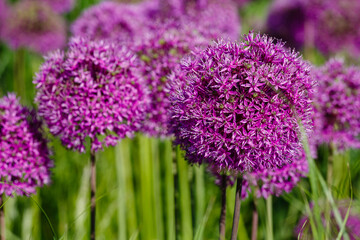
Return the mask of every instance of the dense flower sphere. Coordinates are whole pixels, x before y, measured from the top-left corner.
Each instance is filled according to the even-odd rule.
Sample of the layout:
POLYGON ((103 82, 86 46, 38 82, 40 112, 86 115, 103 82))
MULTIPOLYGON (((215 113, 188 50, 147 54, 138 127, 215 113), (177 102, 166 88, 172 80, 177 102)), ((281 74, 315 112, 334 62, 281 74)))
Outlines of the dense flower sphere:
POLYGON ((105 1, 86 9, 78 19, 72 24, 71 30, 74 36, 87 37, 93 40, 104 40, 131 41, 144 30, 144 23, 143 18, 140 13, 139 9, 132 5, 113 2, 109 1, 105 1))
POLYGON ((319 144, 324 143, 328 144, 333 143, 339 149, 350 148, 348 147, 360 148, 360 141, 358 138, 360 131, 360 68, 355 66, 346 67, 343 60, 331 59, 323 66, 313 71, 314 79, 318 81, 317 92, 314 96, 315 116, 315 127, 317 139, 319 144))
POLYGON ((269 14, 267 20, 267 31, 270 35, 285 41, 287 46, 293 47, 297 49, 301 49, 304 43, 305 37, 305 29, 306 9, 306 5, 304 0, 275 0, 272 4, 270 8, 269 14))
POLYGON ((141 131, 151 136, 165 137, 169 135, 167 128, 169 120, 169 113, 170 103, 167 91, 168 80, 169 81, 168 77, 178 66, 182 57, 197 48, 207 46, 208 40, 202 37, 197 31, 177 22, 168 22, 159 26, 136 44, 135 49, 139 58, 144 62, 142 71, 150 91, 151 104, 145 121, 141 131))
POLYGON ((239 172, 278 167, 295 160, 302 148, 297 119, 301 120, 307 132, 311 130, 311 100, 309 96, 313 83, 310 74, 309 65, 301 59, 299 55, 286 49, 281 42, 274 44, 271 38, 264 35, 250 33, 243 36, 241 43, 233 42, 219 41, 202 52, 194 54, 182 63, 181 67, 182 77, 177 78, 171 91, 172 111, 171 131, 176 135, 176 141, 186 152, 187 159, 193 163, 200 163, 204 162, 210 165, 216 165, 219 169, 232 170, 239 172))
POLYGON ((360 10, 360 1, 356 0, 308 0, 308 17, 313 27, 315 45, 325 54, 333 54, 337 52, 342 51, 354 57, 358 57, 360 53, 360 15, 358 14, 360 10))
MULTIPOLYGON (((354 206, 350 208, 350 209, 348 218, 346 222, 345 229, 346 232, 349 236, 350 240, 356 240, 360 239, 360 214, 359 210, 354 206)), ((310 222, 308 216, 303 216, 300 220, 298 224, 295 229, 295 234, 298 239, 302 239, 306 240, 315 239, 311 231, 310 222)), ((335 219, 335 215, 331 210, 330 217, 330 230, 331 228, 329 239, 336 239, 339 233, 340 229, 335 219)), ((343 200, 336 203, 341 216, 343 220, 347 214, 348 209, 350 205, 350 200, 343 200)), ((322 222, 326 228, 326 211, 329 211, 323 206, 328 206, 328 204, 319 204, 321 213, 322 222)))
MULTIPOLYGON (((73 9, 75 1, 76 0, 36 0, 39 1, 44 2, 50 6, 56 13, 64 13, 68 12, 73 9)), ((31 1, 33 0, 28 0, 31 1)))
POLYGON ((49 157, 50 153, 47 147, 47 141, 43 138, 42 127, 42 123, 37 118, 34 112, 25 107, 21 106, 18 100, 14 94, 10 94, 0 99, 0 133, 1 137, 0 142, 0 174, 1 178, 0 185, 0 194, 4 194, 11 196, 15 193, 18 195, 29 195, 36 192, 36 187, 40 187, 50 182, 50 168, 54 166, 49 157))
POLYGON ((255 191, 254 193, 257 198, 263 197, 266 198, 272 195, 279 196, 285 192, 288 193, 295 187, 302 178, 307 176, 308 170, 308 163, 306 159, 305 154, 302 154, 291 163, 286 164, 280 168, 272 169, 262 169, 249 173, 245 173, 242 188, 242 198, 246 198, 253 188, 255 191))
POLYGON ((48 55, 34 81, 37 89, 36 101, 39 106, 39 115, 44 118, 52 134, 58 135, 66 147, 83 152, 85 151, 85 138, 89 137, 91 141, 91 150, 96 151, 102 149, 103 145, 115 145, 118 139, 133 135, 134 131, 138 130, 144 117, 148 102, 147 95, 138 72, 139 64, 134 54, 124 47, 112 43, 89 41, 82 38, 75 38, 70 41, 67 52, 56 51, 48 55))
POLYGON ((45 53, 63 47, 66 41, 66 29, 64 20, 54 12, 53 12, 51 8, 44 3, 39 1, 21 1, 12 6, 7 15, 6 22, 2 35, 6 42, 13 48, 18 48, 25 47, 40 53, 45 53))

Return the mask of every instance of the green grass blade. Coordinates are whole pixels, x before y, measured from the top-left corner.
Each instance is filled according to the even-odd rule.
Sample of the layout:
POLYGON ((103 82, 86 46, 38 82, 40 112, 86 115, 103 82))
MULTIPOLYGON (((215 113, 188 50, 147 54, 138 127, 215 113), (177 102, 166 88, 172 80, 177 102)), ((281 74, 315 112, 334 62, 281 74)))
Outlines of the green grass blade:
POLYGON ((48 224, 50 228, 53 235, 53 238, 56 239, 57 239, 57 236, 52 224, 46 212, 45 211, 40 205, 34 198, 35 197, 31 196, 29 197, 34 201, 37 206, 41 211, 45 217, 48 224))
POLYGON ((204 214, 202 219, 198 226, 197 230, 195 234, 194 240, 202 240, 206 224, 207 224, 209 217, 214 205, 215 201, 215 199, 217 198, 213 197, 211 198, 210 198, 205 214, 204 214))
POLYGON ((166 240, 175 240, 176 236, 175 231, 175 194, 174 177, 174 173, 175 168, 174 166, 173 157, 172 144, 170 140, 166 140, 162 143, 164 143, 164 158, 162 162, 164 164, 165 178, 165 196, 166 210, 165 214, 166 218, 166 240))
POLYGON ((189 182, 188 175, 188 165, 183 156, 183 153, 178 145, 176 148, 176 156, 178 168, 178 176, 180 196, 179 196, 181 219, 181 235, 183 240, 190 240, 193 238, 192 219, 191 202, 189 182))

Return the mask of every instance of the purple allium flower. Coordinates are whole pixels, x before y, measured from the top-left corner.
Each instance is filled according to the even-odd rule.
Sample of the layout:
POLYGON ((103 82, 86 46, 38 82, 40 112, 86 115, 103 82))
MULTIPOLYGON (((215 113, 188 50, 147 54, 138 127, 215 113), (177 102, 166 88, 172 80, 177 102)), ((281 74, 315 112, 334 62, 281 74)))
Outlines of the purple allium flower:
POLYGON ((41 53, 45 53, 63 47, 66 41, 66 33, 65 22, 60 16, 53 12, 51 8, 44 3, 37 1, 22 1, 17 3, 10 9, 6 19, 6 23, 4 27, 3 37, 8 44, 13 48, 17 48, 26 47, 34 51, 41 53))
POLYGON ((354 66, 350 67, 346 67, 342 60, 331 59, 323 66, 313 71, 314 79, 318 81, 317 92, 314 96, 315 114, 315 128, 318 144, 325 143, 329 144, 333 143, 337 148, 342 149, 351 147, 360 148, 360 140, 357 138, 360 133, 360 68, 354 66))
POLYGON ((71 28, 72 33, 76 36, 87 37, 93 40, 108 40, 131 41, 144 30, 144 23, 143 18, 135 5, 123 4, 108 1, 110 2, 102 2, 85 10, 82 14, 73 24, 71 28))
POLYGON ((314 28, 315 45, 325 54, 332 54, 340 51, 344 51, 352 56, 358 57, 360 53, 360 1, 356 0, 308 0, 308 16, 311 21, 314 28))
MULTIPOLYGON (((360 239, 360 212, 353 207, 351 207, 349 213, 348 219, 347 220, 345 229, 349 236, 350 240, 356 240, 360 239)), ((310 224, 308 217, 305 216, 300 219, 298 224, 295 229, 296 236, 303 240, 314 239, 311 231, 310 224)), ((331 233, 330 239, 335 239, 338 234, 340 229, 335 219, 333 212, 331 211, 330 217, 329 222, 330 220, 330 230, 331 228, 330 235, 331 233)), ((341 216, 343 220, 347 213, 350 202, 350 200, 343 200, 336 203, 341 216)), ((327 210, 323 207, 321 208, 322 205, 320 205, 321 216, 324 227, 326 226, 325 215, 327 210)), ((327 204, 323 204, 323 206, 327 206, 327 204)))
POLYGON ((29 195, 36 192, 35 188, 40 187, 50 182, 50 168, 54 166, 49 157, 50 153, 47 147, 47 141, 43 138, 42 129, 42 122, 37 119, 35 112, 25 107, 21 106, 14 93, 9 95, 0 99, 0 133, 1 137, 0 142, 0 174, 1 178, 0 185, 0 194, 5 194, 11 196, 15 193, 19 195, 29 195))
POLYGON ((302 148, 296 115, 302 122, 307 132, 311 130, 311 101, 309 97, 313 82, 310 76, 309 65, 301 59, 299 55, 286 49, 281 42, 274 44, 271 38, 257 34, 250 33, 243 36, 241 43, 233 42, 219 41, 202 52, 194 54, 181 64, 182 77, 177 78, 170 93, 172 104, 172 131, 176 137, 176 141, 186 152, 187 159, 193 163, 200 163, 204 162, 225 170, 234 170, 239 172, 278 167, 290 162, 295 161, 302 148))
POLYGON ((142 131, 151 136, 159 136, 163 137, 168 136, 167 126, 169 121, 169 112, 170 104, 167 91, 166 90, 169 75, 179 64, 182 57, 198 47, 204 47, 208 45, 208 40, 203 38, 197 31, 183 25, 173 22, 160 26, 139 42, 135 48, 139 58, 144 62, 143 73, 146 83, 150 90, 151 103, 142 131))
POLYGON ((304 0, 275 0, 272 4, 267 20, 267 27, 269 35, 276 37, 285 41, 287 46, 293 47, 297 49, 301 49, 304 43, 305 35, 306 4, 304 0))
POLYGON ((58 135, 66 147, 83 152, 85 151, 85 138, 89 137, 91 141, 91 149, 95 151, 102 149, 103 145, 115 145, 119 139, 132 135, 139 128, 144 117, 148 102, 147 94, 138 73, 139 63, 135 55, 125 48, 112 43, 90 41, 80 38, 75 38, 70 41, 68 52, 56 51, 47 56, 45 62, 41 67, 34 81, 38 91, 35 99, 39 106, 39 115, 44 118, 52 134, 58 135))
MULTIPOLYGON (((44 2, 50 6, 56 13, 64 13, 68 12, 72 10, 74 6, 75 0, 36 0, 39 1, 44 2)), ((33 0, 29 0, 31 1, 33 0)))
POLYGON ((274 169, 262 169, 249 173, 244 173, 244 179, 242 187, 242 198, 246 198, 253 188, 255 189, 255 196, 258 198, 262 197, 266 198, 270 195, 274 195, 279 196, 285 192, 289 193, 298 183, 301 179, 307 175, 308 171, 308 163, 306 159, 305 154, 299 154, 301 155, 291 163, 286 164, 280 168, 274 169))
POLYGON ((241 29, 240 20, 236 5, 229 0, 222 1, 210 1, 206 7, 200 9, 195 7, 188 8, 188 16, 193 23, 195 28, 199 29, 202 34, 207 37, 212 39, 223 38, 228 38, 232 40, 237 40, 239 37, 241 29))

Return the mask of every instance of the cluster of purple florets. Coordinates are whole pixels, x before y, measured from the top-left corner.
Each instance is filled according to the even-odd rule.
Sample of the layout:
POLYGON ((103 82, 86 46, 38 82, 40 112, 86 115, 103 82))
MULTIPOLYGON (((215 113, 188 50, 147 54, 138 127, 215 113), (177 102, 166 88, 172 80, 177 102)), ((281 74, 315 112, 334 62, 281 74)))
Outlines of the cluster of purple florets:
POLYGON ((102 149, 102 145, 111 146, 116 145, 117 140, 132 135, 141 125, 147 105, 147 94, 143 87, 141 77, 138 71, 139 67, 139 62, 134 54, 124 47, 111 43, 91 41, 80 38, 70 40, 68 51, 64 52, 57 51, 47 56, 46 61, 42 66, 34 82, 37 88, 36 101, 39 105, 39 115, 44 118, 52 134, 59 136, 65 146, 84 153, 86 136, 91 139, 91 149, 95 151, 102 149))
POLYGON ((102 2, 84 11, 80 17, 76 20, 72 26, 72 32, 74 36, 87 37, 93 40, 101 40, 124 41, 132 41, 145 31, 144 23, 145 23, 143 16, 141 16, 138 10, 135 6, 108 1, 109 2, 102 2))
POLYGON ((265 168, 276 168, 295 160, 302 148, 297 120, 301 120, 307 132, 311 131, 312 122, 311 117, 311 101, 309 97, 313 84, 308 64, 302 60, 297 54, 284 48, 282 43, 273 44, 271 37, 251 33, 244 36, 240 43, 233 42, 219 41, 205 50, 191 56, 181 64, 181 70, 185 76, 174 82, 174 88, 171 92, 172 108, 172 129, 176 137, 176 141, 186 152, 186 156, 192 163, 200 163, 205 162, 211 165, 217 165, 220 169, 233 170, 238 172, 249 171, 265 168))
POLYGON ((244 174, 244 178, 242 188, 242 198, 247 198, 254 188, 254 193, 257 198, 263 197, 266 198, 272 195, 279 196, 285 192, 288 193, 295 187, 302 178, 307 176, 308 172, 308 163, 304 154, 300 154, 300 156, 291 163, 286 164, 280 168, 270 169, 263 169, 256 171, 244 174))
POLYGON ((66 29, 64 20, 58 15, 47 5, 39 1, 22 1, 17 3, 9 9, 5 19, 7 24, 3 25, 2 38, 14 49, 26 47, 36 52, 43 53, 63 47, 66 42, 66 29))
POLYGON ((182 57, 190 53, 190 50, 207 46, 208 40, 204 38, 196 31, 175 22, 172 22, 162 27, 158 27, 158 29, 137 43, 135 49, 138 56, 143 62, 142 73, 145 79, 145 85, 149 88, 151 101, 150 109, 148 110, 146 118, 141 131, 151 136, 165 137, 169 135, 167 128, 169 120, 169 111, 170 105, 169 94, 167 91, 168 77, 175 69, 178 65, 182 57))
POLYGON ((347 68, 342 60, 332 59, 324 65, 324 66, 313 71, 314 79, 318 81, 317 91, 314 95, 316 136, 318 144, 324 143, 327 144, 334 144, 339 149, 350 148, 348 147, 360 148, 360 141, 358 137, 360 133, 360 68, 353 66, 347 68))
POLYGON ((42 123, 37 118, 34 112, 25 107, 21 106, 18 100, 14 94, 9 94, 0 100, 0 164, 0 194, 5 194, 10 197, 15 193, 19 195, 29 195, 35 193, 35 188, 40 187, 50 182, 50 173, 49 169, 54 165, 49 157, 50 153, 48 149, 46 140, 44 140, 42 130, 42 123))

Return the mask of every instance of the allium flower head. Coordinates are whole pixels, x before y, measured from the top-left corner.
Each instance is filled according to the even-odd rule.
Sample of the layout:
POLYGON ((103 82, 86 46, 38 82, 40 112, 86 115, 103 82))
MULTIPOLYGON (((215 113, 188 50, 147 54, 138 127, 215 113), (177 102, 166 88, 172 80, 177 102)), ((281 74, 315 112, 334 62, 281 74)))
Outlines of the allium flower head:
POLYGON ((267 20, 267 30, 270 35, 281 39, 286 42, 286 45, 299 49, 303 47, 305 36, 305 29, 306 9, 306 5, 304 0, 275 0, 272 4, 267 20))
POLYGON ((125 48, 114 44, 109 44, 103 41, 98 42, 90 41, 80 38, 75 38, 70 41, 68 52, 56 51, 47 56, 45 63, 41 66, 40 71, 37 75, 34 82, 37 88, 36 102, 39 106, 39 115, 44 118, 52 134, 58 135, 66 147, 83 152, 85 151, 85 138, 89 137, 91 141, 91 150, 96 151, 102 149, 103 145, 115 145, 118 139, 130 136, 138 129, 144 117, 144 112, 147 107, 147 96, 137 70, 139 66, 135 55, 125 48))
POLYGON ((317 92, 314 96, 315 114, 315 124, 316 136, 318 136, 318 143, 328 143, 326 144, 334 143, 337 148, 342 149, 351 147, 360 148, 360 140, 357 138, 360 133, 360 67, 346 67, 342 60, 331 59, 322 67, 313 71, 314 79, 318 81, 317 92))
MULTIPOLYGON (((350 240, 356 240, 360 239, 360 212, 355 207, 351 207, 350 209, 348 218, 346 223, 345 230, 349 236, 350 240)), ((300 219, 298 224, 295 229, 295 233, 298 239, 306 240, 315 239, 311 231, 309 219, 306 215, 300 219)), ((330 239, 336 239, 339 233, 340 229, 335 219, 333 211, 331 211, 330 216, 330 239)), ((350 200, 343 200, 336 203, 341 216, 343 220, 347 213, 350 204, 350 200)), ((320 204, 321 217, 325 228, 326 224, 325 214, 327 210, 323 206, 322 210, 320 204)), ((322 205, 327 206, 327 203, 322 205)))
POLYGON ((284 165, 280 168, 272 169, 262 169, 252 172, 243 174, 244 179, 242 187, 242 198, 246 198, 253 188, 255 191, 254 193, 257 198, 263 197, 266 198, 271 195, 279 196, 285 192, 288 193, 297 185, 301 178, 306 177, 308 170, 308 163, 306 159, 305 154, 302 154, 292 162, 284 165))
POLYGON ((25 107, 21 106, 18 100, 14 94, 10 94, 0 99, 0 175, 1 179, 0 184, 0 194, 5 194, 11 196, 15 193, 19 195, 29 195, 36 192, 35 188, 40 187, 50 182, 50 173, 49 169, 54 166, 49 157, 50 153, 47 147, 47 141, 43 138, 42 129, 42 124, 37 118, 34 112, 25 107))
POLYGON ((270 38, 257 34, 250 33, 243 36, 241 43, 233 42, 219 41, 202 52, 194 54, 182 63, 181 68, 183 76, 174 81, 174 85, 171 92, 172 110, 172 130, 176 137, 176 141, 186 152, 187 159, 193 163, 207 163, 218 166, 219 169, 234 170, 239 172, 278 167, 295 160, 301 150, 300 135, 296 116, 300 119, 308 132, 311 127, 311 101, 309 96, 312 86, 308 64, 301 59, 297 54, 283 47, 283 43, 274 44, 270 38))
POLYGON ((25 47, 37 52, 42 53, 64 47, 66 40, 66 32, 65 23, 62 18, 52 11, 52 9, 43 2, 35 1, 20 1, 12 7, 7 15, 6 22, 3 33, 3 37, 12 48, 16 48, 25 47))
POLYGON ((144 22, 142 17, 136 7, 128 4, 124 4, 108 1, 106 2, 102 2, 85 10, 79 18, 72 24, 71 30, 74 36, 87 37, 93 40, 107 40, 132 41, 140 32, 142 34, 144 22))
MULTIPOLYGON (((57 13, 64 13, 68 12, 73 9, 75 1, 76 0, 36 0, 43 2, 47 4, 57 13)), ((28 0, 31 1, 33 0, 28 0)))
POLYGON ((168 77, 173 70, 179 65, 181 58, 185 55, 190 53, 190 51, 202 46, 204 47, 208 45, 208 40, 203 38, 197 31, 183 25, 172 22, 168 22, 167 24, 160 26, 139 42, 135 48, 139 58, 144 62, 143 73, 146 83, 150 90, 151 103, 142 131, 151 136, 168 136, 167 125, 169 121, 169 113, 170 103, 166 89, 168 82, 168 77))
POLYGON ((312 23, 310 24, 314 27, 315 39, 315 44, 324 54, 332 54, 340 51, 344 51, 349 54, 356 57, 360 55, 360 15, 358 14, 360 10, 360 1, 356 0, 309 0, 307 8, 309 20, 311 19, 312 23))

